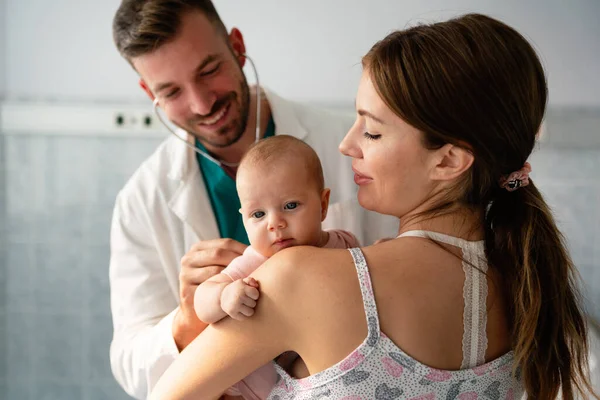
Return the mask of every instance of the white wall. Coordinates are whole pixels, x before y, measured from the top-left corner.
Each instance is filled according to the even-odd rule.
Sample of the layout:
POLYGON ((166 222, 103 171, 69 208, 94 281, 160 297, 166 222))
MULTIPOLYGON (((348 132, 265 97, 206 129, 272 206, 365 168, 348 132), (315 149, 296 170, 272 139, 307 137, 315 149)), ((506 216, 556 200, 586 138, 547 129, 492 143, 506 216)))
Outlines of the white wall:
MULTIPOLYGON (((550 102, 554 105, 600 106, 600 45, 598 41, 600 37, 600 0, 536 0, 532 1, 466 0, 369 0, 304 0, 300 2, 275 0, 216 0, 217 7, 228 27, 238 26, 245 36, 248 51, 258 64, 261 79, 265 85, 291 98, 329 103, 352 104, 360 71, 360 59, 373 43, 391 31, 418 21, 433 21, 467 12, 482 12, 501 19, 517 28, 533 41, 541 54, 549 74, 550 102)), ((135 74, 119 56, 112 43, 111 20, 120 0, 4 0, 6 4, 6 90, 10 99, 109 101, 143 101, 145 97, 138 88, 135 74)))
POLYGON ((6 66, 6 50, 5 52, 7 27, 5 21, 6 21, 5 17, 6 1, 4 0, 0 0, 0 100, 4 97, 5 92, 6 66))

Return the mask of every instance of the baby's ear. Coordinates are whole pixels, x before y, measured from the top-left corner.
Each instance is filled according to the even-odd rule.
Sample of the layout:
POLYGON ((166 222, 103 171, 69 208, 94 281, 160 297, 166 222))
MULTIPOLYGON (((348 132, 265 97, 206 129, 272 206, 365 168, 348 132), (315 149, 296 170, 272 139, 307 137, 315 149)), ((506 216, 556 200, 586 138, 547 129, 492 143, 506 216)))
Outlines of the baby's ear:
POLYGON ((327 215, 330 196, 331 190, 328 188, 324 188, 321 194, 321 221, 324 221, 327 215))

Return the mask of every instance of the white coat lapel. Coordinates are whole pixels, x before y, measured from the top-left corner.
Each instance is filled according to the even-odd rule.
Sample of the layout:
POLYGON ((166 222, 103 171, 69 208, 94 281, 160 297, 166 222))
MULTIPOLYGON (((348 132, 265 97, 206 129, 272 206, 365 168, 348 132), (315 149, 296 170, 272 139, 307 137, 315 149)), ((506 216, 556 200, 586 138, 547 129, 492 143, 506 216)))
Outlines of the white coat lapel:
POLYGON ((209 198, 199 168, 194 151, 178 141, 172 143, 173 146, 170 159, 172 168, 169 173, 169 178, 180 181, 178 187, 168 201, 169 207, 189 228, 191 232, 186 232, 186 242, 193 243, 202 240, 216 239, 220 237, 219 231, 209 198))
POLYGON ((281 134, 291 135, 301 140, 304 140, 308 134, 308 132, 296 114, 293 103, 280 97, 266 88, 262 87, 270 106, 272 117, 275 123, 276 135, 281 134))

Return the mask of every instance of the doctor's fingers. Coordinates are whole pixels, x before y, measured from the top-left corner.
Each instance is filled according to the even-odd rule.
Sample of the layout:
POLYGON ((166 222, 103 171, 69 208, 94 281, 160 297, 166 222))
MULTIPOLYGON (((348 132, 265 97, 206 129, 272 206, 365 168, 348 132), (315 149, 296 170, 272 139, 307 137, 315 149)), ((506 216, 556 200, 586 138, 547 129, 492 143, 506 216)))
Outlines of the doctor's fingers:
POLYGON ((182 257, 181 262, 182 267, 195 267, 195 268, 211 266, 227 266, 232 260, 240 255, 238 252, 222 248, 207 248, 209 249, 197 250, 190 250, 187 254, 182 257))
POLYGON ((214 249, 218 249, 227 250, 241 255, 247 247, 247 245, 232 239, 228 238, 221 238, 219 239, 207 240, 198 242, 191 247, 190 252, 214 249))
POLYGON ((180 281, 185 283, 194 285, 198 285, 209 279, 215 275, 221 272, 224 268, 220 266, 209 266, 200 268, 192 267, 182 267, 180 274, 180 281))

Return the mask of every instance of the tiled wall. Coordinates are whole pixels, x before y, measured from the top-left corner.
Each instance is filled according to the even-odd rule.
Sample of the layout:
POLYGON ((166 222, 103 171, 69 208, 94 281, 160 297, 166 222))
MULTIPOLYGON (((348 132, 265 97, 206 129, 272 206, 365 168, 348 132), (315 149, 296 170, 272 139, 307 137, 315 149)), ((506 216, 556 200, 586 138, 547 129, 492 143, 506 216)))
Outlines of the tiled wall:
POLYGON ((587 149, 583 148, 546 148, 542 147, 531 156, 532 176, 537 186, 545 196, 546 200, 553 210, 559 226, 567 240, 573 260, 579 271, 584 282, 584 292, 588 313, 593 316, 596 321, 600 321, 600 154, 600 147, 587 149))
MULTIPOLYGON (((127 399, 111 375, 108 354, 112 330, 109 306, 108 272, 110 219, 115 195, 140 162, 149 154, 161 139, 92 137, 88 136, 0 135, 0 276, 0 398, 14 400, 127 399)), ((533 177, 552 205, 571 246, 574 258, 585 280, 589 311, 600 321, 600 177, 600 148, 543 147, 532 157, 533 177)))
POLYGON ((7 222, 5 261, 1 264, 5 293, 0 302, 3 306, 0 323, 2 368, 0 398, 13 400, 80 400, 115 400, 128 398, 115 382, 110 371, 108 351, 112 333, 109 303, 108 275, 110 219, 116 193, 141 161, 152 152, 160 140, 144 139, 45 136, 1 136, 3 145, 1 155, 4 159, 2 174, 5 180, 0 189, 5 195, 7 222))

